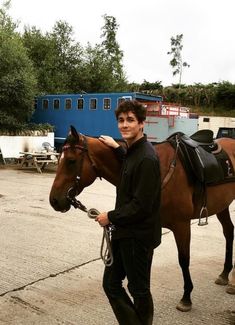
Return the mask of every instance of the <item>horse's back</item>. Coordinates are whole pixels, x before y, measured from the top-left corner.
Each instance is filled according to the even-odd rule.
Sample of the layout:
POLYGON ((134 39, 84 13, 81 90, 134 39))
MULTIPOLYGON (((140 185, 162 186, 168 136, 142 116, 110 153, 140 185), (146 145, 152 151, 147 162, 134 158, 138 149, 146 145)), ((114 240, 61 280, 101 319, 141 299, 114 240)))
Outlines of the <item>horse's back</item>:
POLYGON ((216 141, 228 155, 235 169, 235 139, 227 138, 219 138, 221 139, 217 139, 216 141))

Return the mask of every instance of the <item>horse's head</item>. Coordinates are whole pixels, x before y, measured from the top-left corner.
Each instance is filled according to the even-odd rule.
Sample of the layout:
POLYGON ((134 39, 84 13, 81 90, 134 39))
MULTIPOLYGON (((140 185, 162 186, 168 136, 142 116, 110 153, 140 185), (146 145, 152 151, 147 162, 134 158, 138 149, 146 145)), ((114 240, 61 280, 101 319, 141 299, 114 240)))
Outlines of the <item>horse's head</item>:
POLYGON ((97 172, 94 164, 91 158, 88 147, 86 137, 78 133, 75 128, 71 126, 70 132, 64 144, 62 149, 62 153, 60 157, 55 179, 52 186, 49 199, 52 207, 57 211, 65 212, 70 209, 72 203, 72 199, 80 193, 86 187, 93 183, 97 176, 97 172))

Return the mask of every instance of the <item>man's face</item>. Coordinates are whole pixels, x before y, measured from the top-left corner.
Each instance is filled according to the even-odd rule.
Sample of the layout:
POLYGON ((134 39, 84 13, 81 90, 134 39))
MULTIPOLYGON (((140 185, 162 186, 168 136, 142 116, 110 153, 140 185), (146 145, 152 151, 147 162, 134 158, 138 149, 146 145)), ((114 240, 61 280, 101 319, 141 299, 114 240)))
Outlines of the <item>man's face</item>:
POLYGON ((118 127, 121 134, 124 140, 126 140, 129 145, 130 145, 136 141, 143 136, 143 132, 144 122, 139 122, 133 112, 129 111, 131 112, 124 113, 120 113, 118 117, 118 127))

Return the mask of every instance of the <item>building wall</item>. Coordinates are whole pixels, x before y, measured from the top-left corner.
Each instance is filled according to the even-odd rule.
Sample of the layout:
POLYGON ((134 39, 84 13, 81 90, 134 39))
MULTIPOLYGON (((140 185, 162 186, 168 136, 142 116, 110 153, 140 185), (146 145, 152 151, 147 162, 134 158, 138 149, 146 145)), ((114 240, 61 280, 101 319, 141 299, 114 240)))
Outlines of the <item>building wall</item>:
POLYGON ((176 132, 181 132, 189 136, 198 131, 198 119, 191 119, 184 117, 177 117, 177 116, 169 118, 170 117, 152 116, 148 116, 145 123, 144 131, 147 135, 148 140, 154 142, 160 142, 165 140, 172 134, 176 132))
POLYGON ((53 132, 49 132, 46 136, 0 136, 0 147, 2 152, 3 158, 18 158, 21 156, 20 153, 25 151, 28 152, 41 152, 43 148, 42 146, 43 142, 49 142, 52 147, 54 147, 54 134, 53 132))

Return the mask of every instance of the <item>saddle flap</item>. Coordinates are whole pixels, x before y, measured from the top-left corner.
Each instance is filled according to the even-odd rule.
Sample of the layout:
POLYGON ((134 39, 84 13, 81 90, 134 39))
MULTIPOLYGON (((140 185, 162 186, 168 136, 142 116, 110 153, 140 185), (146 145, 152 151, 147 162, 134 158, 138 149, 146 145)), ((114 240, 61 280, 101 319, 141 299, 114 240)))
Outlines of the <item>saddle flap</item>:
POLYGON ((221 168, 216 158, 213 154, 208 152, 201 146, 198 143, 191 139, 189 141, 187 137, 182 137, 180 144, 181 152, 186 164, 190 166, 196 178, 201 182, 207 184, 214 183, 220 181, 223 177, 223 173, 221 168))
POLYGON ((219 181, 224 178, 223 177, 223 173, 221 168, 216 158, 213 154, 209 153, 201 147, 199 145, 195 150, 195 152, 198 158, 197 161, 194 161, 194 164, 198 164, 200 165, 195 167, 198 168, 202 170, 202 176, 203 174, 202 181, 207 184, 214 183, 219 181))

